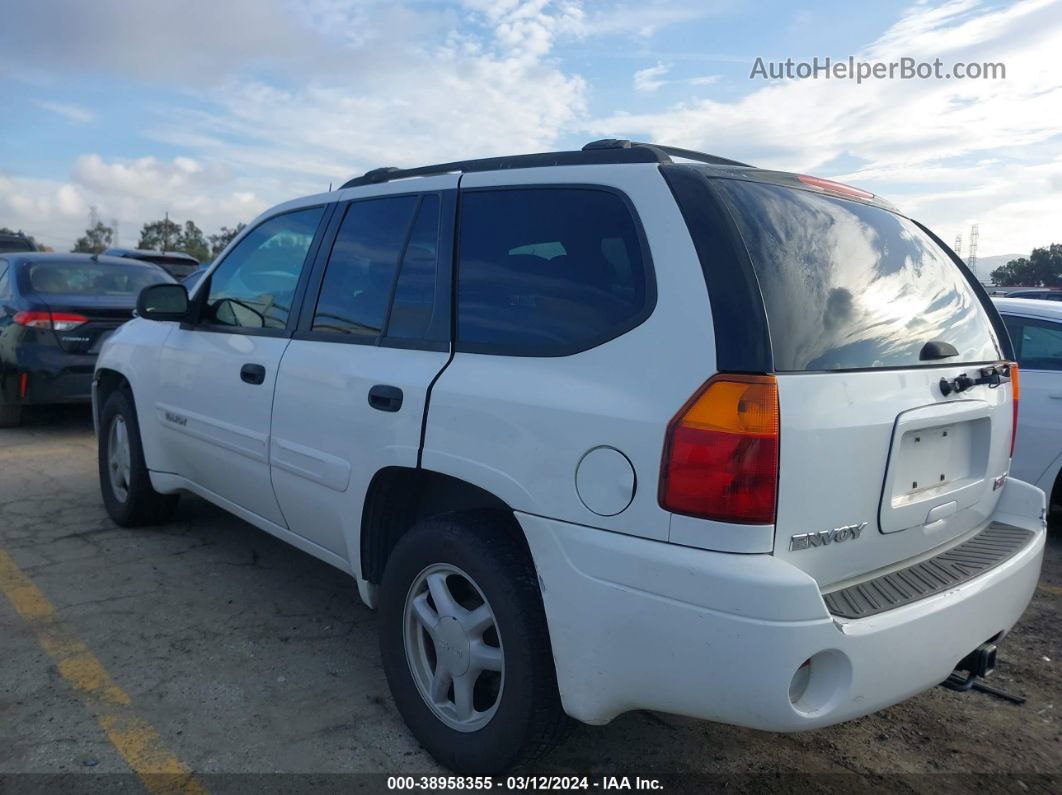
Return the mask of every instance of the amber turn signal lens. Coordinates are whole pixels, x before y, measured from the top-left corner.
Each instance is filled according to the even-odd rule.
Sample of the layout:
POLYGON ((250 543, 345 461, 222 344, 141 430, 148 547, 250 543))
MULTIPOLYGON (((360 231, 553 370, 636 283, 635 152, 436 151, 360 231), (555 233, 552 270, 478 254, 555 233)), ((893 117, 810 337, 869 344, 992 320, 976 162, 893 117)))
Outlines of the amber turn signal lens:
POLYGON ((753 524, 769 524, 775 521, 779 446, 779 413, 777 384, 774 377, 720 374, 708 381, 671 421, 666 439, 660 486, 660 503, 666 510, 720 521, 753 524))

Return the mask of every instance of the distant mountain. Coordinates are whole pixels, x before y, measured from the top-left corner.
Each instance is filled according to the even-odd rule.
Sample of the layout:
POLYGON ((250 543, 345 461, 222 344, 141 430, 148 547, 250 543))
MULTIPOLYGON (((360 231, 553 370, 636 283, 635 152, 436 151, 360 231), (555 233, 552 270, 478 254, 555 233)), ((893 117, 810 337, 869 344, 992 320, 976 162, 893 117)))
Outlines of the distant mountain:
MULTIPOLYGON (((1007 264, 1009 261, 1023 257, 1028 257, 1028 253, 1022 254, 1009 254, 980 257, 979 255, 975 264, 976 275, 981 282, 990 282, 992 271, 1007 264)), ((967 258, 965 255, 962 258, 965 262, 967 258)))

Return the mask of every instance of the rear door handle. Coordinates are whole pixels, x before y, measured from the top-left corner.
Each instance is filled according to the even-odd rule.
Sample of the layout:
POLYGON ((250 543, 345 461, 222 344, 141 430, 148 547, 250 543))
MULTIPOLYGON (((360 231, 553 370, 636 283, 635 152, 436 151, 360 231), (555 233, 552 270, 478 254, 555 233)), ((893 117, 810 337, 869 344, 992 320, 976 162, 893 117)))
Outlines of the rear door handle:
POLYGON ((1058 399, 1062 400, 1062 393, 1052 393, 1048 396, 1053 399, 1058 399))
POLYGON ((263 365, 251 363, 247 363, 242 366, 240 373, 241 379, 248 384, 256 385, 260 385, 264 383, 266 371, 263 365))
POLYGON ((391 412, 397 412, 401 407, 403 400, 403 393, 401 389, 397 387, 388 385, 375 385, 369 390, 368 397, 369 406, 382 411, 391 412))

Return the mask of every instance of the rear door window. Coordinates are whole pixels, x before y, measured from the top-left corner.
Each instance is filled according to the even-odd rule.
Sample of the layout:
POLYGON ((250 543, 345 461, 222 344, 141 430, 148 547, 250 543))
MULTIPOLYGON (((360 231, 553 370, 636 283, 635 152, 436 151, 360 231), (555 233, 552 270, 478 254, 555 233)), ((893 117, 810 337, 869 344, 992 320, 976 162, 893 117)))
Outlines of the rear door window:
POLYGON ((649 264, 637 222, 623 198, 614 192, 589 188, 476 189, 462 193, 459 240, 457 349, 462 351, 534 356, 554 356, 574 353, 598 345, 631 329, 648 316, 654 300, 649 264))
POLYGON ((436 290, 440 232, 440 200, 437 194, 427 194, 421 199, 416 218, 402 257, 386 333, 389 338, 408 340, 421 339, 429 336, 429 330, 436 305, 436 290))
POLYGON ((351 202, 338 231, 326 268, 320 294, 312 322, 311 331, 372 340, 381 334, 387 314, 397 269, 419 199, 410 195, 362 200, 351 202))
POLYGON ((944 251, 912 221, 885 209, 793 188, 720 178, 716 183, 722 189, 750 255, 764 302, 777 372, 894 368, 997 361, 1002 356, 989 317, 961 271, 944 251), (929 341, 949 342, 959 355, 937 360, 919 358, 923 347, 929 341))

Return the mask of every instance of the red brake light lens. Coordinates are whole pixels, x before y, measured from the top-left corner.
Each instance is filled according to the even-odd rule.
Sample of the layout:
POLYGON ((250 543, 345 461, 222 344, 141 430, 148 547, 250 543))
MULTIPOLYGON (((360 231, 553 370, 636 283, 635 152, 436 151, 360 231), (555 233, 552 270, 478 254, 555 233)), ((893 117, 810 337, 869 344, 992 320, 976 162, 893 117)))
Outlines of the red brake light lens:
POLYGON ((798 176, 799 181, 810 186, 819 188, 828 192, 865 199, 870 199, 874 198, 874 194, 870 192, 844 184, 821 178, 805 175, 798 176))
POLYGON ((1011 363, 1009 367, 1012 395, 1013 414, 1012 425, 1012 435, 1010 449, 1010 456, 1012 459, 1014 452, 1018 426, 1019 404, 1020 393, 1019 380, 1019 369, 1017 363, 1011 363))
POLYGON ((57 331, 68 331, 79 326, 88 321, 87 317, 72 313, 61 313, 33 311, 35 312, 17 312, 13 319, 16 324, 28 327, 46 329, 53 329, 57 331))
POLYGON ((718 375, 709 380, 680 411, 670 423, 665 444, 659 495, 660 503, 666 510, 720 521, 748 524, 770 524, 775 522, 779 450, 779 417, 777 384, 774 376, 718 375))

